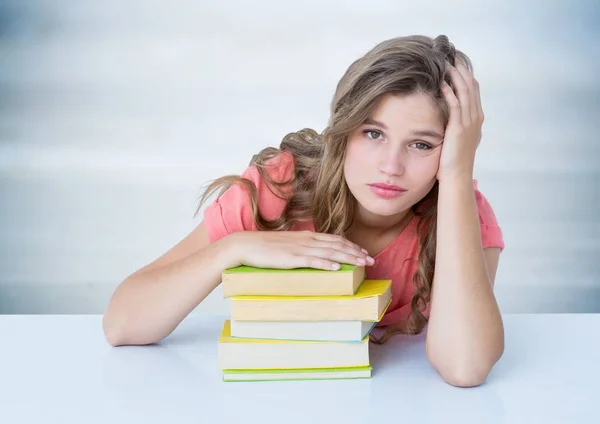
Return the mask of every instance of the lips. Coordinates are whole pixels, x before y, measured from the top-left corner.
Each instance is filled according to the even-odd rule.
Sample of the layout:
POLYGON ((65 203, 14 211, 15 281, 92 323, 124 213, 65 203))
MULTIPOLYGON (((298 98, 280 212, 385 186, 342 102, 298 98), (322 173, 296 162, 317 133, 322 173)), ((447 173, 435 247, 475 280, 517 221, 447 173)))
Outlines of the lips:
POLYGON ((375 184, 370 184, 371 187, 380 188, 380 189, 389 190, 398 191, 402 192, 407 190, 399 186, 386 184, 384 183, 373 183, 375 184))
POLYGON ((369 187, 373 193, 377 196, 382 198, 389 199, 397 197, 403 195, 406 191, 406 189, 395 185, 391 185, 383 183, 376 183, 372 184, 369 184, 369 187))

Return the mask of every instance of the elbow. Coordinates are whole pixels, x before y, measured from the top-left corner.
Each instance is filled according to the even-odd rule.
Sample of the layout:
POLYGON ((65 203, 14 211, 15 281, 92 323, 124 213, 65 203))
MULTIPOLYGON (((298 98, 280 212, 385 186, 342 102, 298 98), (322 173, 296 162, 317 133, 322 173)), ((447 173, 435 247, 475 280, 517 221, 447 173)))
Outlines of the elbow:
POLYGON ((157 342, 158 340, 151 338, 147 335, 137 333, 127 328, 121 321, 113 320, 105 315, 103 322, 103 330, 105 339, 111 346, 115 347, 129 345, 149 345, 157 342))
POLYGON ((115 347, 128 345, 133 346, 147 345, 154 344, 162 340, 165 336, 149 327, 135 324, 138 320, 128 316, 114 312, 109 309, 103 317, 102 326, 105 339, 111 346, 115 347))
POLYGON ((450 385, 462 388, 475 387, 483 384, 486 380, 492 368, 482 368, 480 369, 438 369, 438 371, 444 381, 450 385))
POLYGON ((102 319, 102 327, 104 336, 109 345, 114 347, 126 345, 132 345, 147 344, 152 343, 144 341, 139 326, 136 326, 136 322, 140 322, 140 318, 136 316, 135 310, 130 303, 124 296, 125 287, 128 280, 127 279, 118 286, 110 301, 102 319))
POLYGON ((129 345, 147 345, 155 343, 160 340, 156 335, 150 332, 144 331, 140 328, 136 328, 131 325, 127 324, 127 320, 123 317, 116 317, 109 314, 105 314, 103 320, 103 331, 105 339, 111 346, 115 347, 129 345))
POLYGON ((110 332, 105 332, 105 338, 108 344, 112 346, 112 347, 116 347, 121 346, 126 344, 123 340, 118 334, 110 332))
POLYGON ((136 334, 131 322, 131 317, 123 311, 119 311, 112 303, 106 311, 102 319, 102 327, 104 336, 109 345, 114 347, 126 345, 143 344, 133 339, 139 338, 139 334, 136 334))
POLYGON ((482 385, 487 379, 493 367, 503 353, 501 352, 488 359, 482 358, 474 361, 472 357, 470 360, 450 361, 438 361, 430 357, 429 361, 446 383, 456 387, 474 387, 482 385))
POLYGON ((126 324, 127 318, 123 308, 119 308, 119 298, 118 298, 120 287, 120 285, 113 295, 102 318, 102 328, 105 339, 113 347, 119 346, 127 344, 126 324))
POLYGON ((128 344, 126 335, 123 328, 124 326, 120 324, 118 320, 114 319, 109 313, 105 313, 104 317, 103 315, 102 325, 104 336, 106 340, 111 346, 115 347, 128 344))

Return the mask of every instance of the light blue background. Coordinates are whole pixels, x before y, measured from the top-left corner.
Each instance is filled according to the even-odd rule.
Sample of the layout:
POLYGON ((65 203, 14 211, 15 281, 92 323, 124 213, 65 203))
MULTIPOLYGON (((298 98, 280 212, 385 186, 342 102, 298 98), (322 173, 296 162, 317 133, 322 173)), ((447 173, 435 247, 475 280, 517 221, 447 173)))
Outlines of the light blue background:
MULTIPOLYGON (((252 155, 266 145, 277 146, 285 133, 307 127, 323 130, 335 84, 352 61, 383 39, 415 32, 434 36, 443 33, 472 58, 481 87, 486 119, 476 170, 480 188, 494 206, 508 245, 501 258, 496 290, 503 312, 600 312, 599 130, 600 100, 599 6, 589 2, 550 1, 456 2, 340 1, 336 2, 212 1, 149 2, 145 1, 62 2, 2 1, 0 14, 0 313, 102 313, 115 286, 130 272, 155 258, 187 234, 199 221, 192 218, 201 184, 224 173, 241 173, 252 155)), ((228 313, 219 288, 196 309, 198 313, 228 313)))

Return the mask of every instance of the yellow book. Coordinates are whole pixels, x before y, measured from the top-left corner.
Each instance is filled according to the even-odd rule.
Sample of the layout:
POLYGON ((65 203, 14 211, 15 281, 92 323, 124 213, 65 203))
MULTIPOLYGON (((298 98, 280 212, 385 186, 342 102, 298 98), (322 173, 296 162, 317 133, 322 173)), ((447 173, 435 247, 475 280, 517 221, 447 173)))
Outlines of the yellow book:
POLYGON ((391 288, 392 280, 364 280, 355 293, 351 295, 323 296, 235 296, 231 298, 231 319, 238 321, 357 321, 379 322, 391 302, 392 293, 391 288))
POLYGON ((340 269, 330 271, 311 268, 278 269, 243 266, 227 269, 222 274, 222 289, 224 298, 242 295, 270 295, 292 296, 349 295, 354 294, 365 277, 365 266, 342 264, 340 269))
POLYGON ((254 339, 236 338, 231 336, 230 321, 225 320, 218 342, 218 353, 219 369, 224 370, 278 370, 325 369, 370 366, 369 355, 369 336, 358 342, 302 341, 254 339))

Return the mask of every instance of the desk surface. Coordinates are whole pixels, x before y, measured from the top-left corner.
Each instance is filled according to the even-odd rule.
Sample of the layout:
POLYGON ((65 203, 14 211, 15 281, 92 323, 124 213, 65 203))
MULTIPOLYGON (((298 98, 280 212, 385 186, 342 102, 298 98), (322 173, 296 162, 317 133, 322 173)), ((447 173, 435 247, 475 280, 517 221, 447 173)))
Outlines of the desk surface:
POLYGON ((374 423, 398 421, 420 423, 600 423, 600 315, 505 315, 506 351, 484 385, 468 389, 455 388, 444 383, 426 361, 422 335, 411 338, 399 335, 383 346, 371 345, 373 377, 365 380, 227 383, 221 381, 216 355, 221 319, 190 316, 164 342, 152 346, 111 348, 103 338, 100 316, 0 316, 0 422, 13 424, 38 422, 51 423, 222 423, 374 423))

